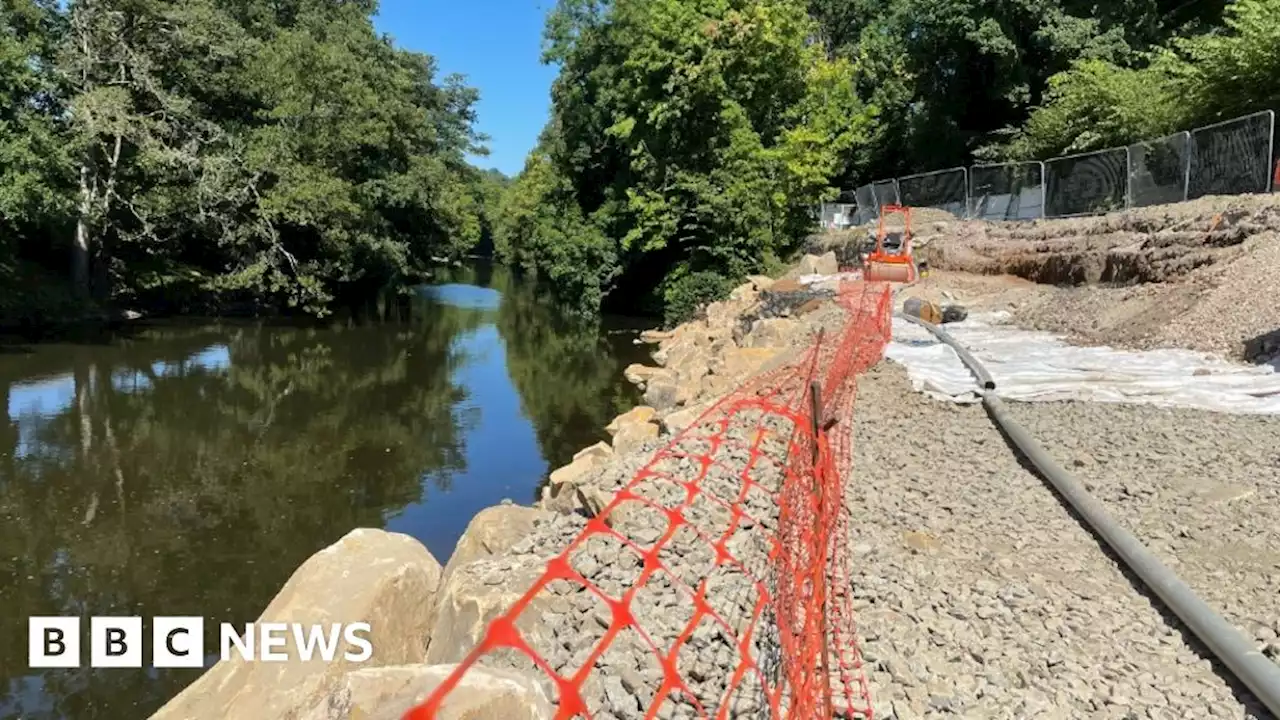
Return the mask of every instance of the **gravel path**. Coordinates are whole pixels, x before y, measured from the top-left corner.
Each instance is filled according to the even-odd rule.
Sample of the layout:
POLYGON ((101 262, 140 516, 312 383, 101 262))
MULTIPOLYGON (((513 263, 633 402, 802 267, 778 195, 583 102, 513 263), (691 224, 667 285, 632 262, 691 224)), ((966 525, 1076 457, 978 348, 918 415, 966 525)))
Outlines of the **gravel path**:
MULTIPOLYGON (((1040 479, 1022 466, 981 408, 942 404, 911 392, 902 368, 883 362, 859 381, 852 488, 854 586, 860 632, 879 718, 909 718, 956 715, 968 718, 1266 718, 1265 710, 1249 709, 1213 666, 1137 587, 1040 479)), ((1045 428, 1078 426, 1103 435, 1118 422, 1103 425, 1090 409, 1077 418, 1045 418, 1028 428, 1045 442, 1055 442, 1045 428)), ((1152 458, 1147 442, 1125 442, 1117 435, 1094 460, 1130 455, 1152 458)), ((1045 411, 1019 407, 1019 418, 1045 411)), ((1138 418, 1128 421, 1135 434, 1143 428, 1138 418)), ((1142 515, 1155 517, 1155 505, 1140 509, 1142 515)), ((1260 580, 1251 596, 1267 592, 1260 580)), ((1242 456, 1240 465, 1263 469, 1242 456)), ((1076 447, 1098 446, 1081 438, 1076 447)), ((1264 546, 1274 534, 1257 539, 1264 546)))
POLYGON ((1263 653, 1280 662, 1280 499, 1280 416, 1235 416, 1197 411, 1089 403, 1008 404, 1014 417, 1047 447, 1059 462, 1070 469, 1110 511, 1216 610, 1256 641, 1263 653))
MULTIPOLYGON (((778 533, 777 489, 784 473, 774 458, 783 458, 793 426, 781 417, 750 409, 715 416, 726 423, 697 425, 675 446, 661 450, 649 473, 632 491, 653 505, 633 499, 622 502, 610 518, 626 542, 610 534, 597 533, 569 554, 569 566, 590 584, 557 579, 537 595, 531 607, 516 620, 532 650, 563 678, 583 674, 578 688, 583 702, 594 720, 641 720, 655 704, 659 720, 713 717, 723 708, 734 718, 770 717, 763 688, 770 685, 779 656, 777 628, 768 607, 761 607, 760 583, 772 590, 768 538, 778 533), (676 674, 684 688, 672 688, 660 702, 656 696, 665 679, 659 658, 674 649, 676 674), (604 635, 620 618, 607 601, 620 601, 635 587, 628 605, 636 626, 620 628, 608 642, 604 635), (642 581, 645 564, 642 554, 656 547, 658 567, 642 581), (678 511, 685 522, 674 529, 665 511, 678 511), (744 668, 741 650, 746 646, 755 667, 744 668), (695 596, 706 595, 706 609, 699 611, 695 596), (761 455, 752 461, 753 448, 761 455)), ((487 585, 526 580, 519 573, 538 569, 549 553, 565 547, 586 526, 583 517, 555 514, 503 558, 470 564, 467 571, 484 573, 487 585)), ((540 679, 553 703, 572 702, 524 656, 504 648, 481 658, 481 664, 530 672, 540 679)), ((597 485, 612 492, 628 483, 639 463, 628 463, 612 469, 597 485)), ((796 380, 787 387, 793 393, 803 389, 796 380)))

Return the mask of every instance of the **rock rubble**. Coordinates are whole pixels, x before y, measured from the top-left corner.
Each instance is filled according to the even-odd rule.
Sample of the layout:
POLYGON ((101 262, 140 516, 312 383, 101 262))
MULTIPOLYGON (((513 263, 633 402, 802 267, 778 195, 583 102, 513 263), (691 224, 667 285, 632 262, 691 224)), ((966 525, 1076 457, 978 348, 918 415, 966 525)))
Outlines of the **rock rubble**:
MULTIPOLYGON (((857 619, 878 716, 882 718, 960 717, 1265 718, 1270 716, 1225 681, 1202 650, 1135 584, 1040 479, 1021 465, 980 407, 948 405, 910 394, 903 369, 885 362, 859 380, 853 482, 850 488, 857 619)), ((1018 405, 1014 411, 1025 418, 1050 405, 1018 405)), ((1140 441, 1119 452, 1134 458, 1146 452, 1140 441)), ((1263 601, 1261 587, 1247 597, 1274 609, 1275 596, 1263 601)), ((1051 443, 1043 425, 1031 423, 1030 432, 1051 443)), ((1104 433, 1123 426, 1112 421, 1088 432, 1104 433)))

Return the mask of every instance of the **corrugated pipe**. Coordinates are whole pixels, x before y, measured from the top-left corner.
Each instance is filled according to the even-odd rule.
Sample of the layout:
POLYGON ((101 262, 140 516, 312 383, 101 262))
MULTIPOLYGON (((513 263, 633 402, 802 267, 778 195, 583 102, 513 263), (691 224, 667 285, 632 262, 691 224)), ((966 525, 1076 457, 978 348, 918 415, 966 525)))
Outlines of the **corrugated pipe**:
POLYGON ((923 327, 952 348, 983 387, 983 403, 989 414, 1010 440, 1126 564, 1164 603, 1275 716, 1280 718, 1280 667, 1263 655, 1237 629, 1216 613, 1133 535, 1111 517, 1102 504, 1089 494, 1080 482, 1056 462, 1028 432, 1010 417, 1005 407, 995 393, 995 383, 985 369, 969 352, 944 330, 930 323, 898 312, 896 316, 923 327))

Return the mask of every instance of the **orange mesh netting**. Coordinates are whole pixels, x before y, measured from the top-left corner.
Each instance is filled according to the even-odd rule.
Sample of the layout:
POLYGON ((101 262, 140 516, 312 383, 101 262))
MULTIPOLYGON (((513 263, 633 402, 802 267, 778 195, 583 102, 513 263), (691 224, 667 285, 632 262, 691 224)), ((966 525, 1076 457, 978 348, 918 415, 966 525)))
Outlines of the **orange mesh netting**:
POLYGON ((872 718, 872 711, 855 634, 847 551, 849 522, 844 489, 850 462, 855 377, 880 359, 889 333, 890 296, 886 286, 855 281, 842 284, 836 300, 843 312, 794 363, 757 377, 719 402, 657 452, 567 546, 510 609, 490 623, 481 641, 424 703, 406 713, 406 720, 432 719, 470 667, 498 656, 517 656, 541 673, 557 709, 556 719, 705 718, 872 718), (575 607, 583 622, 559 630, 558 643, 533 638, 538 612, 574 613, 575 607))

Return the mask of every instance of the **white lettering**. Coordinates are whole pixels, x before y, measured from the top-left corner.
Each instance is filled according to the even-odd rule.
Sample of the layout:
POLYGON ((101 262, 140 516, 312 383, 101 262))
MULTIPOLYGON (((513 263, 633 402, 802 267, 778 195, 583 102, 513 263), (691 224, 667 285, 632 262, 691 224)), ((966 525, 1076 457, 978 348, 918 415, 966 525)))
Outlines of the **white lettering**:
POLYGON ((285 652, 273 652, 272 648, 283 648, 287 646, 287 639, 288 625, 284 623, 262 623, 258 625, 260 632, 259 640, 260 646, 260 660, 266 662, 281 662, 289 660, 289 654, 285 652))
POLYGON ((300 624, 295 624, 292 629, 300 660, 310 661, 318 644, 321 658, 326 662, 332 662, 336 653, 339 639, 342 632, 340 624, 330 624, 328 635, 324 634, 323 625, 313 625, 307 630, 300 624))
POLYGON ((358 652, 348 649, 344 656, 347 661, 354 662, 363 662, 370 659, 373 651, 371 641, 366 637, 356 634, 362 632, 366 635, 371 635, 371 628, 369 623, 353 623, 346 626, 344 630, 344 638, 349 645, 357 646, 362 649, 358 652))
POLYGON ((255 661, 254 644, 254 623, 245 623, 243 636, 237 633, 232 623, 221 623, 220 628, 220 644, 221 660, 226 661, 231 660, 231 651, 232 645, 239 651, 241 658, 247 661, 255 661))

